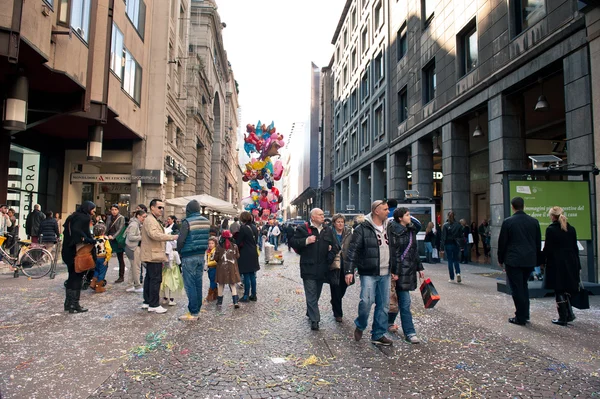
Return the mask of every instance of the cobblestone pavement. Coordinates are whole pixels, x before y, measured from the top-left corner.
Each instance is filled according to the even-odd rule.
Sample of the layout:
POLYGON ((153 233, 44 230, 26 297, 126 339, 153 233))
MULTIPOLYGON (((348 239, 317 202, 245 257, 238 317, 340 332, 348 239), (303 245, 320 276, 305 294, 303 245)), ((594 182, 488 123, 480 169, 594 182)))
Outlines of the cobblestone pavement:
POLYGON ((324 286, 321 302, 321 331, 311 332, 305 313, 305 302, 296 253, 285 253, 285 265, 263 265, 258 275, 258 302, 245 304, 235 310, 227 294, 221 311, 213 303, 204 305, 198 323, 182 323, 175 318, 185 311, 185 298, 165 315, 148 314, 136 308, 140 298, 114 287, 107 295, 89 295, 84 303, 92 309, 85 315, 64 315, 60 310, 62 293, 56 282, 21 280, 17 283, 5 276, 0 276, 0 300, 4 303, 16 303, 16 308, 0 316, 0 386, 5 397, 61 397, 171 398, 381 397, 388 398, 549 398, 600 397, 600 342, 599 299, 591 297, 592 310, 576 311, 577 319, 571 328, 553 326, 548 320, 556 316, 553 299, 532 300, 532 323, 526 327, 509 325, 506 320, 513 311, 512 298, 496 291, 496 272, 479 266, 463 266, 463 285, 447 283, 446 265, 424 265, 443 298, 434 309, 425 310, 417 293, 412 294, 415 325, 423 342, 417 346, 405 343, 400 335, 393 336, 394 347, 380 348, 370 345, 368 330, 360 343, 352 339, 360 286, 350 287, 344 300, 345 322, 336 324, 330 311, 328 286, 324 286), (38 282, 50 287, 43 293, 31 288, 38 282))

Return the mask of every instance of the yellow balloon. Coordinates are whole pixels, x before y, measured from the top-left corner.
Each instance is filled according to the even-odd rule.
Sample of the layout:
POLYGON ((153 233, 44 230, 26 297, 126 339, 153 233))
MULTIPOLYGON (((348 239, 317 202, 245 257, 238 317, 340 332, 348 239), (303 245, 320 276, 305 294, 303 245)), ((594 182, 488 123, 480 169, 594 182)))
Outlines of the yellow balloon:
POLYGON ((252 164, 252 168, 255 170, 261 170, 265 167, 266 163, 267 162, 261 161, 257 161, 252 164))

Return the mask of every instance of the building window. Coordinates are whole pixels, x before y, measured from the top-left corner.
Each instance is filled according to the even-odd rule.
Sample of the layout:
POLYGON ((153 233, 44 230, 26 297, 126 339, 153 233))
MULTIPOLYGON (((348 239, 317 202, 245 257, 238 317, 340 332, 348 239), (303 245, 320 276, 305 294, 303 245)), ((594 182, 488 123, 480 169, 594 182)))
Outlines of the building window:
POLYGON ((69 17, 70 19, 70 25, 74 32, 79 36, 85 41, 87 42, 89 37, 90 11, 91 0, 71 0, 71 8, 69 17))
POLYGON ((336 83, 336 96, 338 99, 341 95, 341 86, 340 81, 339 79, 336 83))
POLYGON ((544 17, 546 12, 544 0, 513 0, 513 7, 515 31, 515 35, 518 35, 538 22, 544 17))
POLYGON ((343 150, 343 161, 344 165, 348 163, 348 145, 347 141, 344 141, 342 146, 343 150))
POLYGON ((422 70, 423 92, 423 103, 425 104, 430 102, 435 98, 436 82, 435 59, 434 59, 422 70))
POLYGON ((362 31, 361 36, 361 40, 362 52, 363 54, 367 51, 368 47, 368 29, 366 26, 362 31))
POLYGON ((53 8, 54 8, 54 0, 44 0, 45 4, 46 3, 53 8))
POLYGON ((356 130, 354 130, 351 135, 351 154, 353 158, 357 156, 358 152, 358 144, 356 130))
POLYGON ((129 19, 132 23, 143 40, 145 31, 145 26, 146 6, 143 0, 126 0, 126 13, 129 19))
POLYGON ((336 135, 339 135, 341 128, 341 115, 339 111, 336 115, 335 122, 335 126, 334 128, 336 132, 336 135))
POLYGON ((361 79, 361 101, 363 102, 368 98, 369 94, 369 74, 368 65, 366 69, 366 70, 361 79))
POLYGON ((346 65, 343 69, 343 80, 342 85, 346 85, 348 82, 348 78, 347 67, 346 65))
POLYGON ((123 76, 123 69, 124 51, 123 34, 115 23, 113 22, 112 34, 111 45, 110 64, 111 70, 115 73, 117 77, 121 80, 123 76))
POLYGON ((407 41, 407 24, 405 21, 404 23, 398 32, 397 37, 397 58, 398 62, 400 60, 406 55, 407 51, 408 42, 407 41))
POLYGON ((58 18, 59 24, 61 24, 68 25, 69 21, 69 0, 59 0, 58 7, 58 18))
POLYGON ((356 27, 357 16, 357 12, 355 8, 352 12, 351 21, 351 28, 353 31, 356 27))
POLYGON ((477 67, 478 59, 478 52, 477 33, 475 21, 473 21, 465 28, 464 33, 459 34, 458 40, 459 40, 458 46, 460 58, 460 77, 470 72, 477 67))
POLYGON ((408 116, 408 108, 407 89, 405 86, 398 94, 398 123, 401 123, 407 120, 408 116))
POLYGON ((343 48, 345 48, 348 44, 348 32, 345 30, 344 29, 343 36, 343 48))
POLYGON ((374 60, 373 65, 373 72, 374 84, 377 84, 384 76, 384 69, 383 54, 381 51, 376 57, 374 60))
POLYGON ((361 144, 362 148, 368 148, 369 146, 369 131, 368 118, 362 122, 361 127, 361 144))
POLYGON ((336 49, 336 59, 335 57, 336 62, 339 62, 340 58, 340 49, 338 46, 336 49))
POLYGON ((336 149, 335 162, 336 169, 339 169, 340 167, 340 151, 339 147, 336 149))
POLYGON ((357 53, 356 48, 352 50, 351 59, 351 66, 353 72, 357 67, 357 53))
POLYGON ((356 89, 354 89, 351 94, 351 112, 352 114, 356 113, 358 109, 358 105, 356 89))
POLYGON ((423 27, 427 27, 431 21, 434 15, 434 11, 435 5, 436 0, 421 0, 422 13, 423 27))
POLYGON ((375 109, 374 118, 374 123, 373 140, 376 141, 384 136, 384 130, 385 126, 384 119, 384 108, 382 103, 375 109))
POLYGON ((374 25, 375 31, 379 30, 383 22, 383 10, 381 2, 380 2, 375 6, 374 11, 374 25))
POLYGON ((127 49, 124 49, 125 57, 125 61, 123 69, 123 74, 122 87, 124 91, 132 97, 139 106, 141 99, 142 68, 127 49))
POLYGON ((346 101, 343 106, 343 116, 344 124, 347 124, 349 120, 348 111, 348 104, 346 101))

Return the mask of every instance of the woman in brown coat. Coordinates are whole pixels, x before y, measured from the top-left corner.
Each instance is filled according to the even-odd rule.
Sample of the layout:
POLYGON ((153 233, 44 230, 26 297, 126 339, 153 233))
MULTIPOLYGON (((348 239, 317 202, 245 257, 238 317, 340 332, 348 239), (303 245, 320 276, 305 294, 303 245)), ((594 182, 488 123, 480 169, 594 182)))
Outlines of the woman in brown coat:
POLYGON ((216 280, 218 287, 217 306, 222 305, 223 297, 223 292, 225 285, 229 285, 232 294, 232 298, 235 308, 239 308, 239 297, 237 294, 236 284, 241 281, 237 261, 240 255, 237 245, 233 241, 233 240, 230 230, 224 230, 221 236, 220 244, 217 248, 214 257, 217 262, 216 275, 216 280))

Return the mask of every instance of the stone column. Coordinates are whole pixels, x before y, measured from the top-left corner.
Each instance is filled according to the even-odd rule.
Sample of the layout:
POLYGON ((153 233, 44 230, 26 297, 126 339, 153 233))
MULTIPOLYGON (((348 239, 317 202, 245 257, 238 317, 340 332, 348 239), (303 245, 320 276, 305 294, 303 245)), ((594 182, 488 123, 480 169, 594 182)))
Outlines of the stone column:
POLYGON ((433 197, 433 143, 431 139, 426 138, 423 140, 418 140, 412 144, 412 189, 418 191, 421 197, 433 197))
POLYGON ((470 173, 469 150, 469 136, 468 125, 464 125, 454 122, 450 122, 442 127, 442 165, 443 179, 442 183, 443 201, 443 210, 442 214, 444 218, 450 210, 454 211, 456 220, 464 219, 470 224, 470 173))
POLYGON ((338 212, 342 211, 343 209, 341 206, 341 183, 339 182, 337 183, 336 183, 334 188, 335 204, 335 211, 338 212))
POLYGON ((371 198, 371 185, 369 177, 370 175, 370 168, 365 168, 361 169, 360 168, 358 181, 359 181, 359 205, 358 209, 366 214, 370 212, 371 198))
MULTIPOLYGON (((164 200, 170 199, 175 197, 175 179, 173 174, 171 173, 167 173, 167 177, 166 175, 167 180, 165 196, 164 200)), ((166 205, 165 207, 165 211, 163 215, 173 214, 174 212, 174 208, 175 207, 166 205)))
MULTIPOLYGON (((198 157, 198 152, 197 147, 198 139, 196 135, 195 130, 188 127, 187 134, 185 140, 185 148, 181 150, 184 151, 185 155, 186 166, 188 171, 188 176, 185 182, 177 183, 182 185, 181 195, 184 196, 195 195, 196 193, 198 157)), ((191 123, 197 123, 193 119, 191 123)))
POLYGON ((348 198, 349 194, 348 179, 346 178, 341 181, 340 196, 340 206, 341 206, 340 210, 344 210, 346 209, 346 205, 348 205, 348 198))
POLYGON ((404 190, 408 189, 407 172, 406 163, 408 159, 408 154, 400 151, 390 155, 390 168, 388 168, 388 173, 390 177, 390 193, 389 197, 398 200, 404 198, 404 190))
MULTIPOLYGON (((592 101, 592 90, 589 55, 587 47, 583 47, 563 59, 566 130, 567 142, 567 163, 581 165, 569 169, 578 169, 589 170, 595 164, 594 151, 592 101)), ((584 244, 584 251, 580 252, 580 259, 582 267, 582 277, 584 281, 597 281, 597 267, 591 276, 587 266, 588 258, 588 246, 584 244)), ((596 205, 594 178, 592 175, 590 185, 591 203, 596 205)), ((596 207, 591 206, 592 220, 596 219, 596 207)), ((597 232, 593 232, 594 237, 597 232)))
POLYGON ((503 94, 499 94, 488 101, 489 129, 489 165, 490 199, 492 264, 497 264, 497 245, 499 233, 503 220, 510 215, 505 215, 505 210, 504 192, 502 182, 502 175, 497 173, 507 170, 515 170, 524 169, 526 164, 523 119, 519 111, 520 106, 511 102, 503 94))
POLYGON ((385 163, 375 162, 371 162, 371 195, 372 201, 378 200, 382 200, 386 198, 385 188, 386 178, 385 173, 383 173, 383 168, 385 167, 385 163))
POLYGON ((349 186, 350 191, 349 202, 350 205, 354 205, 355 209, 360 209, 359 206, 359 178, 358 173, 355 173, 350 176, 350 188, 349 186))

